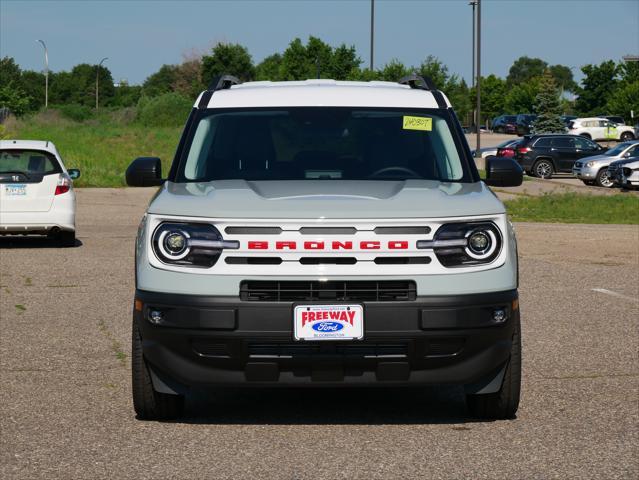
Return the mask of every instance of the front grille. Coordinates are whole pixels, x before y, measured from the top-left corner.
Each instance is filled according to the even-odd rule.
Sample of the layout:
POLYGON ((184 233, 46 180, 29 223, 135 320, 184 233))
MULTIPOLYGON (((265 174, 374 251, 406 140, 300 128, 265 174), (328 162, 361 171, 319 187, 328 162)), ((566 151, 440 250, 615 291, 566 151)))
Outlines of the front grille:
POLYGON ((262 301, 266 302, 287 301, 412 301, 416 299, 416 286, 414 281, 329 281, 325 282, 315 281, 242 281, 240 285, 240 298, 244 301, 262 301))

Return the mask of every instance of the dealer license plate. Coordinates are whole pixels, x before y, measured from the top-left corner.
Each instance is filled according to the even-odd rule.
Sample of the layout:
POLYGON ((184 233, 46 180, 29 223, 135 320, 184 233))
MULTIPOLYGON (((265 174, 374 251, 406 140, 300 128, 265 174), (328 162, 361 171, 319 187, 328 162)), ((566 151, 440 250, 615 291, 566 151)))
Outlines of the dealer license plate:
POLYGON ((26 195, 26 185, 24 184, 12 184, 8 185, 5 185, 5 192, 7 196, 22 196, 26 195))
POLYGON ((341 304, 339 305, 299 305, 294 308, 294 339, 299 340, 313 341, 330 340, 361 340, 364 335, 363 305, 349 305, 341 304))

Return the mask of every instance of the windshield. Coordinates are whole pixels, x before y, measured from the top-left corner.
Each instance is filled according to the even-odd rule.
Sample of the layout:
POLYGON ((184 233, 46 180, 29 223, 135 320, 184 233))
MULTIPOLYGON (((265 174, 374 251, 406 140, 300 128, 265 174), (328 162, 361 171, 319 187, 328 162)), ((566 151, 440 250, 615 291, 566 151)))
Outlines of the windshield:
POLYGON ((382 180, 427 179, 443 181, 472 181, 472 175, 462 158, 463 153, 451 113, 439 110, 407 110, 330 107, 290 107, 273 109, 213 109, 202 112, 196 117, 186 140, 177 173, 177 181, 207 181, 233 179, 256 180, 356 180, 371 179, 382 180))
POLYGON ((623 151, 631 145, 632 144, 626 143, 623 143, 619 144, 613 148, 605 152, 604 155, 611 156, 616 156, 620 155, 623 151))
POLYGON ((0 150, 0 173, 19 173, 27 175, 34 174, 43 175, 53 173, 58 173, 61 171, 57 161, 50 153, 36 150, 24 150, 10 149, 10 150, 0 150))

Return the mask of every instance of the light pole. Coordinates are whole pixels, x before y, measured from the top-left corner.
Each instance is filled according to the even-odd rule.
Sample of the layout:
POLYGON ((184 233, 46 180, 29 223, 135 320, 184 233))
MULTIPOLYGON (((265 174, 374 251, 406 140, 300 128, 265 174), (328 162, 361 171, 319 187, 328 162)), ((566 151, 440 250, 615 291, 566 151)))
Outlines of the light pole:
MULTIPOLYGON (((472 6, 472 69, 471 84, 471 88, 475 88, 475 56, 476 52, 475 43, 475 23, 476 25, 475 16, 475 11, 477 3, 477 0, 472 0, 468 4, 472 6)), ((475 118, 474 109, 473 109, 471 121, 471 125, 475 118)))
POLYGON ((481 33, 481 0, 477 0, 477 19, 476 23, 477 27, 476 37, 477 35, 476 44, 476 57, 477 61, 476 72, 477 79, 476 84, 476 104, 477 102, 476 111, 476 155, 481 155, 480 149, 481 111, 481 33))
POLYGON ((104 61, 105 61, 109 58, 108 57, 104 57, 99 63, 97 68, 96 75, 96 111, 99 107, 99 75, 100 69, 104 61))
POLYGON ((371 0, 370 29, 370 70, 373 71, 374 65, 374 0, 371 0))
POLYGON ((44 49, 45 63, 45 109, 48 108, 48 76, 49 72, 48 63, 48 50, 44 41, 42 40, 37 40, 37 42, 41 43, 44 49))

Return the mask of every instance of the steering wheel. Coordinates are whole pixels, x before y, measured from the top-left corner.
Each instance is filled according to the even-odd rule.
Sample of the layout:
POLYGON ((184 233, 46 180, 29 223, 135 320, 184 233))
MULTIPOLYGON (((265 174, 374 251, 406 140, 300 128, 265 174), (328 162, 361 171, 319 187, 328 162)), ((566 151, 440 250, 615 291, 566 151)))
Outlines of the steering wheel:
POLYGON ((392 167, 387 167, 377 170, 369 175, 368 178, 374 178, 392 171, 401 172, 405 173, 409 175, 413 178, 422 178, 420 174, 411 169, 405 167, 397 166, 390 166, 392 167))

